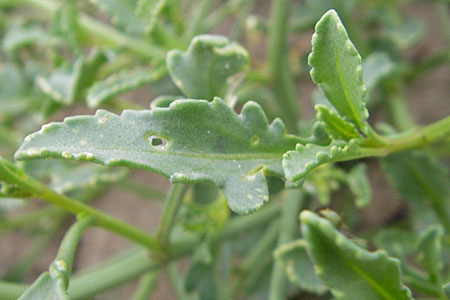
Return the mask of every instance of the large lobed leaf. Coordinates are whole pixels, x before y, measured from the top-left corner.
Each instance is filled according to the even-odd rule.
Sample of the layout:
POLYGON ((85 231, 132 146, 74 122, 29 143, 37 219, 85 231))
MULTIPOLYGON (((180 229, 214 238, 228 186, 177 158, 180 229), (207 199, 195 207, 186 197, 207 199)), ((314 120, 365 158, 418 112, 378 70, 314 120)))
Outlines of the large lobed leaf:
POLYGON ((361 57, 353 44, 350 40, 346 31, 335 10, 330 10, 320 19, 315 28, 315 32, 312 39, 312 52, 309 57, 309 64, 312 68, 311 71, 311 76, 314 82, 318 84, 325 96, 341 116, 355 124, 360 129, 365 131, 368 114, 365 104, 366 90, 362 77, 362 68, 361 57))
POLYGON ((255 102, 249 102, 244 106, 240 115, 236 115, 221 99, 210 102, 203 100, 175 100, 167 108, 158 107, 151 110, 134 111, 126 110, 119 116, 100 109, 94 116, 82 116, 66 118, 63 123, 52 123, 43 126, 41 130, 28 136, 15 155, 18 160, 42 158, 61 158, 91 161, 107 165, 117 165, 147 169, 168 176, 172 182, 193 182, 210 181, 222 189, 231 209, 239 213, 248 213, 259 209, 268 198, 268 188, 264 175, 269 174, 284 176, 281 161, 283 153, 292 148, 299 142, 298 138, 287 135, 283 123, 277 118, 270 126, 262 110, 255 102))
POLYGON ((408 288, 401 283, 399 261, 388 256, 385 251, 370 252, 358 246, 337 230, 328 220, 324 219, 309 211, 304 211, 300 216, 302 227, 302 231, 306 244, 307 251, 315 266, 316 273, 326 284, 337 299, 354 300, 402 300, 413 299, 408 288))

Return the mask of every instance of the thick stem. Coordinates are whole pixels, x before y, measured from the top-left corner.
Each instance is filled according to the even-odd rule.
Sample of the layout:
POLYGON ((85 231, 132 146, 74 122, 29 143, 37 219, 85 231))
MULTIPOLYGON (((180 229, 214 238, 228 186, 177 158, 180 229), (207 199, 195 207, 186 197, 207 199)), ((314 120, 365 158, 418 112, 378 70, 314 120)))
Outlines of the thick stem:
MULTIPOLYGON (((173 248, 171 256, 167 258, 164 262, 156 263, 150 260, 147 250, 136 247, 127 251, 116 257, 89 270, 85 270, 71 279, 71 283, 69 289, 69 294, 73 300, 90 298, 99 293, 121 284, 145 273, 149 271, 156 270, 160 268, 169 262, 191 252, 199 244, 200 238, 196 238, 183 241, 172 241, 173 248)), ((237 217, 231 220, 214 239, 214 243, 218 243, 254 229, 274 220, 280 214, 280 207, 277 205, 271 205, 252 215, 237 217)), ((11 284, 0 281, 0 299, 7 300, 17 299, 24 291, 28 285, 20 284, 11 284)))
MULTIPOLYGON (((303 196, 301 191, 297 190, 289 190, 283 208, 279 233, 278 246, 284 245, 294 239, 296 233, 299 229, 300 225, 299 224, 298 217, 303 201, 303 196)), ((287 280, 283 270, 276 261, 273 266, 269 295, 269 300, 279 300, 286 299, 287 280)))
POLYGON ((289 16, 291 9, 290 0, 273 0, 272 2, 269 32, 267 48, 267 60, 271 82, 275 91, 280 108, 283 114, 283 118, 286 123, 287 128, 292 132, 297 132, 298 109, 297 102, 297 94, 291 73, 289 67, 287 47, 287 35, 288 31, 287 27, 289 16))

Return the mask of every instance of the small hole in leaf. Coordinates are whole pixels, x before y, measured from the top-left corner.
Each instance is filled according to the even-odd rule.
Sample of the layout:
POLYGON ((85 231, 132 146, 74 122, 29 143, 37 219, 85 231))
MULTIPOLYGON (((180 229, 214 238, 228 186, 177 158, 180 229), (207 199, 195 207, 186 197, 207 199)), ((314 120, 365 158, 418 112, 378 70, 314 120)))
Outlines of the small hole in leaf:
POLYGON ((167 143, 168 142, 164 139, 160 137, 153 135, 149 136, 148 137, 148 141, 150 145, 154 148, 159 149, 157 150, 162 150, 166 147, 167 143))
POLYGON ((254 135, 253 137, 252 135, 251 142, 253 145, 257 145, 259 142, 259 137, 256 135, 254 135))

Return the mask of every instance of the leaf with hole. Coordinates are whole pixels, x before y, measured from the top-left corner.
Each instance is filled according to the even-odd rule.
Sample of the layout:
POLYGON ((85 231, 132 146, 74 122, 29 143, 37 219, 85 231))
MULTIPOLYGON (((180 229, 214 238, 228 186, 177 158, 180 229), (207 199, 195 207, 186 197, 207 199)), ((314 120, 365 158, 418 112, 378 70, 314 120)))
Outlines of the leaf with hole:
POLYGON ((306 249, 315 266, 316 273, 330 289, 333 295, 338 299, 353 300, 409 300, 413 299, 409 290, 400 280, 400 269, 398 260, 390 257, 383 251, 370 252, 357 245, 335 228, 328 220, 324 219, 309 211, 303 211, 300 216, 302 233, 306 243, 306 249))
POLYGON ((315 28, 315 32, 312 39, 313 48, 308 60, 311 70, 311 76, 313 80, 319 87, 328 100, 342 117, 351 122, 360 130, 365 131, 367 126, 366 122, 368 114, 365 104, 366 90, 362 77, 362 70, 361 57, 353 44, 350 40, 343 24, 334 10, 330 10, 320 19, 315 28))
POLYGON ((189 98, 211 100, 215 97, 224 97, 227 91, 233 84, 233 78, 239 74, 245 72, 249 67, 249 56, 246 50, 236 43, 230 42, 226 37, 210 35, 202 35, 194 37, 185 53, 179 50, 172 50, 168 53, 166 61, 168 70, 173 81, 182 92, 189 98))
POLYGON ((284 176, 281 161, 283 153, 292 148, 301 140, 286 133, 283 123, 277 118, 270 126, 260 106, 253 102, 249 102, 244 106, 240 115, 236 115, 222 100, 216 98, 212 103, 202 100, 176 100, 167 108, 155 108, 151 110, 134 111, 126 110, 119 116, 103 110, 98 110, 95 116, 82 116, 66 118, 63 123, 50 123, 37 132, 26 137, 24 142, 14 157, 19 160, 42 158, 61 158, 83 160, 109 165, 119 165, 146 169, 169 177, 171 181, 183 183, 209 181, 221 188, 231 209, 239 213, 248 213, 259 209, 268 199, 268 189, 265 175, 284 176))

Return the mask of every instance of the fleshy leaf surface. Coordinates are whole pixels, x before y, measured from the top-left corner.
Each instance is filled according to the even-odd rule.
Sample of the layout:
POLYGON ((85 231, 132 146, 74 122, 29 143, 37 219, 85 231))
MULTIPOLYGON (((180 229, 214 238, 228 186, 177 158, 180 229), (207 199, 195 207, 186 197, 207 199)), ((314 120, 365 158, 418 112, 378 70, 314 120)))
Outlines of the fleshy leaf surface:
POLYGON ((307 254, 304 240, 298 240, 281 246, 275 250, 274 255, 275 259, 279 262, 286 274, 288 279, 294 284, 298 286, 303 290, 321 295, 327 291, 327 288, 321 280, 317 276, 314 270, 314 266, 307 254))
POLYGON ((169 72, 173 81, 182 92, 189 98, 211 100, 215 97, 224 97, 227 89, 230 86, 233 76, 246 71, 249 66, 249 56, 247 51, 241 46, 234 42, 230 42, 226 37, 210 35, 201 35, 195 37, 191 42, 186 52, 176 50, 172 50, 168 53, 166 61, 169 72))
POLYGON ((43 126, 41 130, 26 137, 24 142, 14 157, 19 160, 42 158, 63 158, 90 161, 107 165, 117 165, 140 168, 156 172, 169 177, 172 182, 212 182, 222 189, 231 209, 239 213, 248 213, 259 209, 268 198, 268 189, 265 175, 284 175, 281 164, 282 154, 292 148, 299 142, 299 138, 287 135, 283 123, 277 118, 270 126, 260 106, 253 102, 249 102, 244 106, 240 115, 235 114, 222 100, 217 98, 211 102, 203 100, 176 100, 167 108, 137 111, 126 110, 119 116, 100 109, 94 116, 80 116, 67 118, 61 123, 52 123, 43 126))
POLYGON ((300 216, 303 236, 306 242, 306 249, 315 266, 316 273, 326 284, 337 299, 354 300, 402 300, 413 299, 409 290, 400 280, 400 272, 399 261, 388 256, 385 251, 370 252, 357 245, 337 230, 328 220, 324 219, 309 211, 304 211, 300 216))
POLYGON ((355 124, 360 129, 365 131, 368 114, 365 104, 366 90, 362 77, 362 68, 361 57, 353 44, 350 40, 343 24, 334 10, 330 10, 320 19, 315 28, 315 32, 312 39, 312 52, 309 57, 308 62, 312 68, 310 73, 313 80, 319 87, 325 96, 342 117, 355 124))

